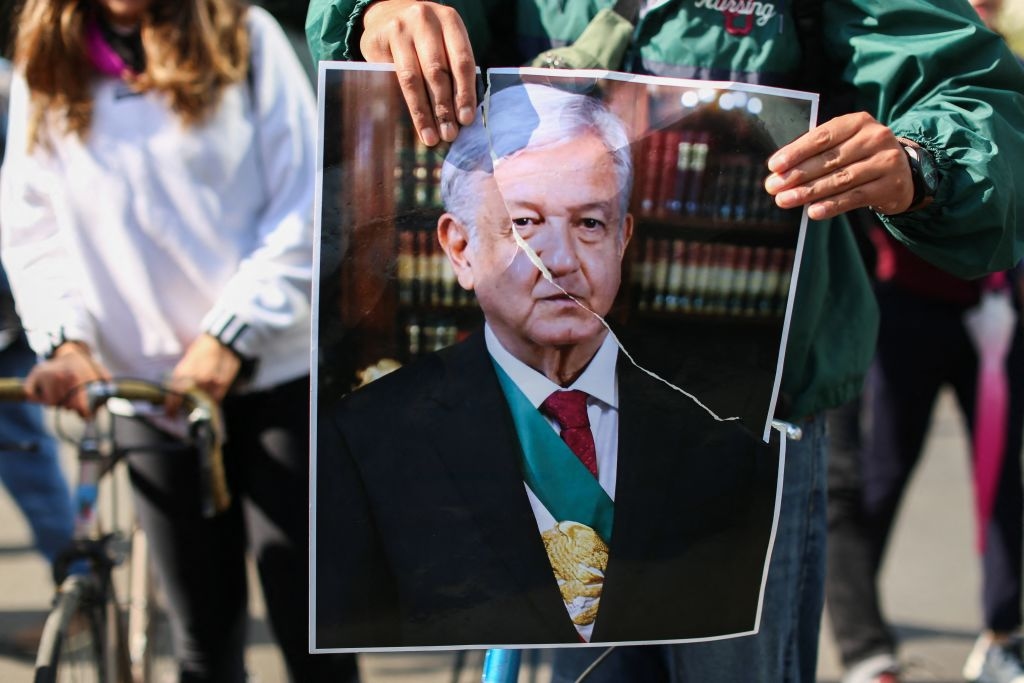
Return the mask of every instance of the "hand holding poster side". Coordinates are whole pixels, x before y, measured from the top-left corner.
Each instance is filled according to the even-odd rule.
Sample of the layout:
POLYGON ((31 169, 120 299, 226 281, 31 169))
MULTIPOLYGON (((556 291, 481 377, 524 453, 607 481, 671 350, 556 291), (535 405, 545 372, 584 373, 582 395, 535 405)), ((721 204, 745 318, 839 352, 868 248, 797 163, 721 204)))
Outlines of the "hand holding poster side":
POLYGON ((904 147, 889 127, 882 124, 864 111, 834 118, 779 150, 767 163, 773 174, 766 179, 765 187, 783 209, 808 205, 808 216, 814 220, 825 220, 855 209, 868 207, 884 216, 898 214, 910 209, 914 195, 913 180, 904 147))
POLYGON ((476 107, 476 66, 468 35, 462 19, 456 10, 439 4, 417 0, 387 0, 373 3, 366 9, 363 19, 364 32, 359 42, 362 54, 370 62, 393 62, 414 127, 425 145, 434 146, 440 141, 450 142, 455 139, 459 126, 472 124, 476 107))

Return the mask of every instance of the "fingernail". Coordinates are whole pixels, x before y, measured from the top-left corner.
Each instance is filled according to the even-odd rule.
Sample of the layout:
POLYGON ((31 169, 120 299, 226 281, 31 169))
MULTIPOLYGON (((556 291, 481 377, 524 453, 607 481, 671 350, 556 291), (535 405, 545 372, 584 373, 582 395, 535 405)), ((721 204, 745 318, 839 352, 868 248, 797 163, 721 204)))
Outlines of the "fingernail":
POLYGON ((439 140, 437 132, 431 127, 421 129, 420 136, 423 143, 429 147, 437 144, 439 140))
POLYGON ((785 167, 786 163, 786 156, 781 154, 776 154, 769 159, 768 163, 768 167, 773 173, 777 173, 785 167))
POLYGON ((454 140, 457 135, 458 128, 450 122, 445 122, 440 125, 441 137, 444 140, 449 142, 454 140))
POLYGON ((822 204, 813 204, 808 207, 808 217, 813 220, 820 220, 824 218, 826 210, 826 207, 822 204))
POLYGON ((785 184, 783 180, 778 174, 771 174, 765 182, 765 189, 770 193, 774 193, 785 184))
POLYGON ((472 123, 474 116, 474 112, 473 108, 466 106, 459 108, 458 115, 458 119, 461 125, 469 125, 472 123))
POLYGON ((782 208, 789 208, 794 205, 800 200, 795 190, 789 190, 776 195, 776 203, 782 208))

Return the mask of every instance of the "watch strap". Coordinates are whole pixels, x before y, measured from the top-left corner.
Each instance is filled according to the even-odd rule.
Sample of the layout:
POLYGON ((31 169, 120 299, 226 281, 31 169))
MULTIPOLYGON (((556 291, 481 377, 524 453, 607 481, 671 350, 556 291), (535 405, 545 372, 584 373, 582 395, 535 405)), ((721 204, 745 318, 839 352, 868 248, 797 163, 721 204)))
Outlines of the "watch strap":
POLYGON ((935 187, 929 184, 924 166, 928 165, 934 169, 935 162, 930 152, 913 141, 906 138, 897 138, 907 158, 911 173, 913 188, 913 194, 910 206, 907 211, 914 211, 928 206, 934 198, 935 187))

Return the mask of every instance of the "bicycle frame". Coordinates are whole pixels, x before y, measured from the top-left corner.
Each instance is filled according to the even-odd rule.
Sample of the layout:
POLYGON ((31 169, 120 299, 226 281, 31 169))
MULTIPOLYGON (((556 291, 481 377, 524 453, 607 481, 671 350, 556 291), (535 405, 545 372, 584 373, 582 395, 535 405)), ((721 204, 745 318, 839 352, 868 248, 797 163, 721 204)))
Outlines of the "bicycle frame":
POLYGON ((516 683, 522 656, 520 650, 504 649, 488 649, 485 655, 481 683, 516 683))
MULTIPOLYGON (((54 681, 65 662, 61 642, 74 611, 96 605, 109 606, 105 618, 90 618, 90 624, 102 624, 106 633, 91 642, 103 644, 95 646, 102 683, 129 683, 146 680, 147 662, 133 661, 129 653, 137 649, 129 640, 121 605, 117 602, 112 577, 114 568, 123 564, 128 557, 131 540, 121 531, 105 532, 101 527, 98 512, 100 482, 133 448, 117 445, 113 422, 101 427, 96 418, 98 411, 107 400, 115 397, 161 405, 171 391, 145 381, 120 380, 88 383, 85 388, 90 417, 84 421, 84 433, 77 441, 77 476, 74 485, 74 531, 71 545, 59 555, 54 567, 54 578, 58 588, 36 661, 36 681, 54 681)), ((210 516, 226 509, 230 502, 221 455, 222 429, 218 407, 202 392, 190 389, 182 394, 183 413, 188 417, 188 441, 199 453, 203 513, 210 516)), ((0 400, 28 400, 22 380, 0 378, 0 400)), ((115 522, 119 519, 117 496, 112 499, 110 512, 115 522)), ((133 413, 122 416, 138 417, 133 413)))
MULTIPOLYGON (((83 436, 77 440, 77 474, 73 486, 74 527, 71 545, 59 555, 54 565, 54 579, 60 593, 75 592, 74 602, 108 604, 114 606, 107 611, 103 631, 108 639, 102 652, 104 683, 133 683, 132 668, 126 623, 121 611, 113 576, 114 569, 123 564, 129 553, 129 537, 117 527, 119 520, 119 504, 116 488, 109 496, 114 531, 106 531, 102 528, 99 511, 101 481, 109 475, 126 453, 115 448, 112 430, 101 430, 95 418, 85 420, 83 436)), ((72 615, 62 612, 65 623, 44 629, 44 641, 40 645, 36 666, 38 681, 41 667, 46 671, 42 679, 57 674, 54 653, 60 642, 45 642, 47 638, 57 641, 68 626, 65 620, 72 615)), ((94 413, 99 404, 89 403, 94 413)))

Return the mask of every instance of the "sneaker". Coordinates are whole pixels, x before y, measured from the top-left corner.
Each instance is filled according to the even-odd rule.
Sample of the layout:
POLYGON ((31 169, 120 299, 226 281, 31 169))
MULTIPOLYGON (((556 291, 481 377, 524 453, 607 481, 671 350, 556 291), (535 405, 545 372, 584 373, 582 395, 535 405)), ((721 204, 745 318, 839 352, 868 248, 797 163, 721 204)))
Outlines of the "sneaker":
POLYGON ((983 635, 979 637, 966 661, 963 671, 964 677, 968 683, 1024 683, 1024 663, 1021 656, 1021 642, 1015 639, 1004 645, 993 644, 989 638, 983 635))
POLYGON ((842 679, 842 683, 900 683, 899 673, 900 669, 899 664, 894 655, 887 653, 881 653, 864 659, 849 667, 842 679))

